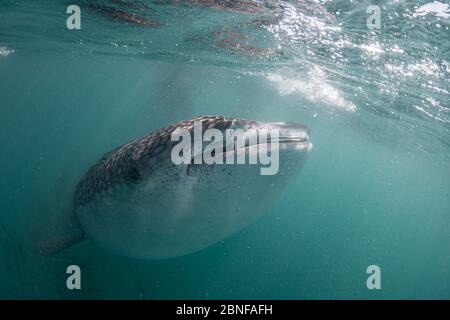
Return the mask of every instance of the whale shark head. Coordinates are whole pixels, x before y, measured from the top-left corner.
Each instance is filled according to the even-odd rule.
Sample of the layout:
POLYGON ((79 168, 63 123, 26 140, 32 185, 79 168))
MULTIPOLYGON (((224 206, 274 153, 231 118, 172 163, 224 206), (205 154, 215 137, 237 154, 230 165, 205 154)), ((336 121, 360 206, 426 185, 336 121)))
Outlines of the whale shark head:
POLYGON ((90 169, 77 186, 75 197, 75 212, 80 225, 86 234, 102 246, 122 255, 147 259, 158 259, 183 255, 199 250, 219 241, 244 228, 256 220, 279 199, 291 180, 295 178, 305 162, 312 145, 309 138, 309 129, 301 124, 278 122, 264 122, 215 116, 205 116, 177 123, 124 145, 109 153, 90 169))

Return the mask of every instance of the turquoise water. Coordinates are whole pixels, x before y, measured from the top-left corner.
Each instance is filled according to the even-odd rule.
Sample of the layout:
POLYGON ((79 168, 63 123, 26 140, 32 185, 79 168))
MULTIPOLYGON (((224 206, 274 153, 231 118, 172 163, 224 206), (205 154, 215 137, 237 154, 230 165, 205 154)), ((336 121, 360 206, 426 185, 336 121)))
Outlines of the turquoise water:
POLYGON ((80 1, 82 30, 67 30, 66 23, 68 1, 3 1, 0 5, 0 298, 71 298, 184 299, 255 298, 286 299, 405 298, 409 299, 450 298, 450 114, 449 95, 450 9, 447 1, 292 1, 254 2, 222 8, 216 2, 172 1, 80 1), (37 234, 53 232, 71 210, 73 189, 83 173, 106 152, 123 143, 174 122, 205 114, 217 114, 267 121, 293 121, 309 125, 314 146, 305 167, 275 206, 257 223, 218 244, 188 256, 158 261, 143 261, 114 256, 88 242, 51 257, 42 257, 33 250, 37 234), (82 291, 66 289, 66 268, 73 263, 82 269, 82 291), (366 267, 375 264, 381 268, 382 290, 366 289, 366 267), (368 31, 366 10, 369 3, 381 6, 381 30, 368 31), (114 16, 105 7, 135 14, 159 25, 147 27, 114 16))

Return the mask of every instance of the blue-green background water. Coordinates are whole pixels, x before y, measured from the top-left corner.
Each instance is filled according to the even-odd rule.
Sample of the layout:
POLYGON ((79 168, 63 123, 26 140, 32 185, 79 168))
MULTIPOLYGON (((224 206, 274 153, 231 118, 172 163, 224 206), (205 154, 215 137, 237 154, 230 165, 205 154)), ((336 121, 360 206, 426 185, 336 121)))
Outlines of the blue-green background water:
POLYGON ((272 1, 264 13, 245 13, 186 3, 142 1, 151 8, 137 9, 123 8, 159 22, 160 27, 146 28, 113 19, 89 7, 89 2, 110 5, 107 1, 78 1, 82 11, 82 30, 70 31, 66 28, 66 1, 2 1, 0 10, 0 298, 86 298, 175 299, 262 298, 278 299, 409 298, 450 298, 450 201, 449 2, 413 1, 272 1), (294 121, 309 125, 314 146, 306 165, 280 201, 257 223, 221 243, 188 256, 158 261, 142 261, 113 256, 89 242, 50 258, 35 253, 33 244, 38 233, 55 231, 54 224, 70 212, 73 189, 82 174, 104 153, 123 143, 174 122, 204 114, 216 114, 270 121, 294 121), (77 263, 82 269, 82 291, 66 290, 66 266, 77 263), (367 5, 380 5, 382 22, 379 32, 366 29, 367 5), (368 290, 366 268, 375 263, 382 271, 382 290, 368 290), (235 42, 243 41, 247 49, 241 50, 235 42))

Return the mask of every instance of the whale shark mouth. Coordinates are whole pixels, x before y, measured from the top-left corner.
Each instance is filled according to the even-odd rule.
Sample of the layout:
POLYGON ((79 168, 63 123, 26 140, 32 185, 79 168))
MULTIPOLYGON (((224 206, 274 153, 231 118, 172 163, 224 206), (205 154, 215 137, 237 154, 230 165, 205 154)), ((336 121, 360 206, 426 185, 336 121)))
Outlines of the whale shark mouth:
POLYGON ((274 127, 279 133, 278 137, 275 138, 270 135, 267 136, 267 141, 260 143, 252 143, 248 138, 245 142, 245 148, 256 146, 264 146, 265 144, 269 145, 275 143, 279 145, 294 147, 294 144, 296 148, 301 147, 307 147, 308 151, 312 146, 309 138, 309 134, 310 130, 307 127, 300 125, 288 123, 277 123, 274 127))
POLYGON ((269 137, 267 138, 267 142, 260 143, 246 139, 245 144, 239 146, 235 145, 231 147, 224 144, 221 149, 216 150, 219 152, 213 152, 210 154, 214 157, 218 156, 222 158, 220 163, 213 163, 205 164, 202 160, 202 163, 195 163, 195 156, 192 157, 190 163, 186 169, 186 174, 191 177, 198 177, 203 175, 202 170, 209 166, 231 164, 239 164, 239 163, 235 161, 237 157, 244 155, 244 162, 240 164, 254 164, 260 167, 272 167, 272 162, 276 161, 277 170, 273 173, 268 174, 273 175, 278 172, 280 154, 276 156, 276 160, 272 158, 275 152, 278 154, 285 152, 291 153, 290 161, 294 161, 292 157, 302 159, 301 155, 309 152, 313 146, 309 140, 309 136, 307 134, 303 136, 286 136, 273 139, 269 137), (261 153, 270 158, 269 163, 262 163, 258 162, 254 163, 249 163, 249 157, 257 155, 256 157, 261 161, 261 153), (228 163, 228 157, 231 157, 232 161, 228 163))
POLYGON ((303 149, 310 151, 312 147, 309 136, 310 129, 305 126, 292 123, 272 123, 268 128, 264 127, 260 129, 271 131, 270 130, 278 130, 278 137, 274 137, 269 133, 264 141, 260 143, 260 139, 245 139, 245 144, 238 146, 235 143, 234 148, 227 149, 227 144, 224 142, 222 153, 243 151, 242 150, 256 147, 261 148, 268 147, 274 144, 277 144, 284 149, 288 148, 303 149))
POLYGON ((267 141, 262 143, 258 142, 254 143, 248 139, 245 140, 245 144, 239 147, 238 148, 235 144, 235 148, 227 150, 226 144, 223 145, 223 153, 245 149, 252 147, 260 147, 269 146, 273 144, 284 145, 295 145, 308 147, 312 145, 309 140, 309 136, 301 137, 281 137, 274 139, 270 137, 267 137, 267 141))
POLYGON ((276 142, 280 144, 283 143, 305 143, 309 142, 309 139, 307 138, 303 138, 299 137, 297 138, 289 137, 291 138, 274 139, 270 139, 269 138, 268 143, 276 143, 276 142))
MULTIPOLYGON (((211 153, 212 157, 220 154, 224 157, 232 153, 236 154, 244 152, 250 152, 252 153, 261 151, 266 152, 275 148, 279 150, 289 150, 294 149, 298 151, 309 151, 313 148, 309 138, 309 128, 305 126, 293 123, 282 123, 278 122, 265 124, 259 127, 249 128, 256 130, 252 132, 258 132, 257 136, 251 138, 247 135, 250 130, 245 133, 240 143, 235 143, 235 140, 231 139, 232 143, 231 145, 224 134, 224 140, 210 143, 209 146, 213 146, 217 143, 217 148, 211 153), (260 131, 265 132, 263 141, 261 141, 259 134, 260 131), (274 137, 271 131, 276 129, 277 133, 274 137)), ((194 154, 191 158, 190 165, 194 164, 198 154, 194 154)), ((203 154, 204 150, 202 147, 201 153, 203 154)))
MULTIPOLYGON (((242 149, 259 146, 257 147, 260 147, 269 146, 273 144, 276 144, 286 146, 293 146, 295 145, 300 147, 301 146, 308 147, 313 144, 309 143, 309 138, 303 137, 283 137, 285 138, 271 139, 272 138, 267 139, 267 142, 263 143, 251 143, 248 140, 245 142, 245 146, 241 147, 234 151, 236 151, 242 149)), ((224 150, 222 151, 226 152, 226 148, 224 145, 224 150)))

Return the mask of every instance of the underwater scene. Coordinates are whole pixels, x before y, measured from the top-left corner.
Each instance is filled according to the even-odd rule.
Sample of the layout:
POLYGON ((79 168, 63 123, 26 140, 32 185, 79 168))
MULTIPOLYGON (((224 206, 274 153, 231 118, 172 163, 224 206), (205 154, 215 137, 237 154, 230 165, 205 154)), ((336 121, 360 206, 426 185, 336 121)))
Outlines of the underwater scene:
POLYGON ((1 0, 0 13, 0 299, 302 299, 450 299, 450 1, 365 0, 1 0))

